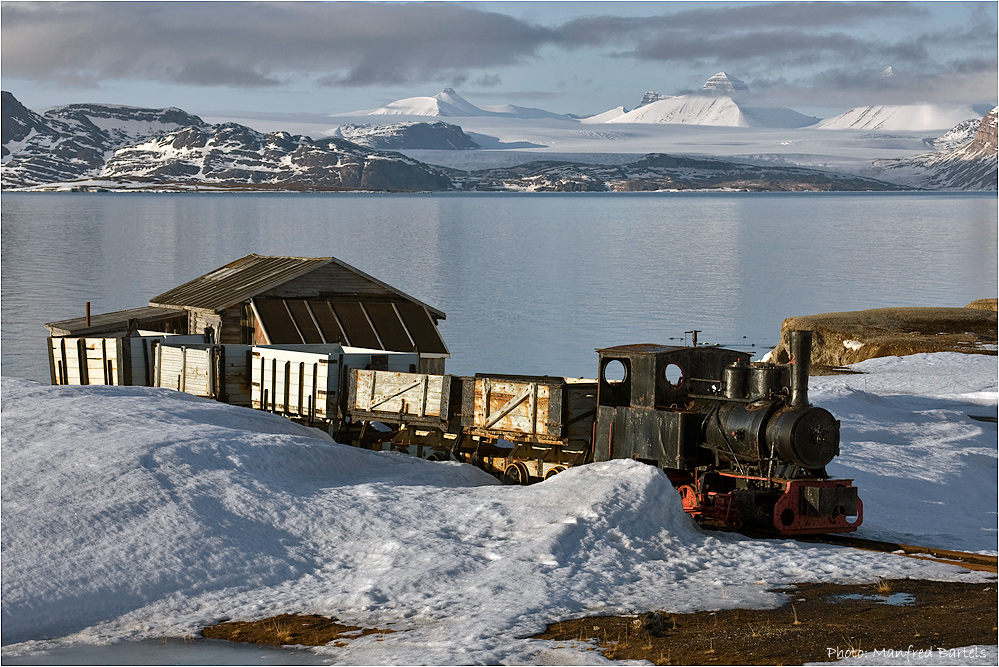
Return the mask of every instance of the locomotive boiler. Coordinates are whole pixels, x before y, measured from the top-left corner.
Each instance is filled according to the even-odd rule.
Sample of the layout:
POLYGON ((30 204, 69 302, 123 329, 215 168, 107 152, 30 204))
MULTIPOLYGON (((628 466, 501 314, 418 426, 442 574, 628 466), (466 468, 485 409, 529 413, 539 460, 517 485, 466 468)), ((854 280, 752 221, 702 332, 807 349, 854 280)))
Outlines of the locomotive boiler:
POLYGON ((839 423, 829 411, 809 404, 807 390, 812 332, 791 332, 791 364, 750 363, 748 354, 719 348, 630 345, 598 350, 600 360, 592 460, 631 458, 662 468, 679 491, 686 511, 705 523, 788 535, 853 531, 862 522, 862 503, 851 480, 829 479, 824 468, 839 452, 839 423))

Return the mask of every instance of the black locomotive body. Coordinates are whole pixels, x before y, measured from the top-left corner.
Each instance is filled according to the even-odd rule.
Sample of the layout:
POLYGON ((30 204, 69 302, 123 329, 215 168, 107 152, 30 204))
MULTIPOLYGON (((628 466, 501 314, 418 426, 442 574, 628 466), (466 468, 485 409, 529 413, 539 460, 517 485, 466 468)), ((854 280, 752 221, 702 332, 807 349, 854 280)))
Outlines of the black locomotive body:
POLYGON ((749 363, 749 354, 717 348, 632 345, 601 349, 593 453, 595 462, 629 457, 662 468, 679 491, 686 511, 701 520, 731 528, 753 529, 786 535, 853 531, 862 522, 862 504, 851 481, 829 479, 824 468, 839 452, 839 422, 826 410, 809 404, 807 394, 811 332, 792 332, 792 364, 749 363))

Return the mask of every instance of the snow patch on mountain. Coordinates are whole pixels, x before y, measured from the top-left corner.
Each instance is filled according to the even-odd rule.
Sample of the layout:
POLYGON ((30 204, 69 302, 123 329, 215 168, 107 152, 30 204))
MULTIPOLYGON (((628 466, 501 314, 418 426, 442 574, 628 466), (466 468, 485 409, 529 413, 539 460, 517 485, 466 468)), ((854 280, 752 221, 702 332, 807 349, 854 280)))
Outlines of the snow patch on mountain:
POLYGON ((432 123, 418 122, 406 122, 383 125, 370 123, 366 124, 343 124, 329 131, 329 136, 339 137, 358 144, 379 149, 402 150, 406 149, 459 150, 478 149, 479 145, 456 125, 440 121, 432 123))

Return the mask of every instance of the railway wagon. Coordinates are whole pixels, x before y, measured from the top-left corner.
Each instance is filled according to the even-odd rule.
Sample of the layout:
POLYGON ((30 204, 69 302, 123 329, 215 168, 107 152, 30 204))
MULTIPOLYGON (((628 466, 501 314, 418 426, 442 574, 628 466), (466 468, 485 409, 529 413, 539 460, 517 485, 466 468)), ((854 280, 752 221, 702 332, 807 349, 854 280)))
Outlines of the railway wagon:
POLYGON ((391 426, 388 433, 379 430, 380 436, 370 432, 358 433, 358 440, 351 443, 378 450, 387 448, 432 460, 446 460, 454 458, 454 453, 462 438, 460 419, 462 378, 454 376, 381 370, 355 369, 350 371, 347 410, 352 420, 391 426))
POLYGON ((345 419, 344 404, 346 400, 348 372, 351 368, 376 369, 413 372, 419 366, 419 355, 415 353, 394 352, 329 344, 314 345, 254 346, 251 351, 250 376, 251 407, 284 415, 311 424, 323 422, 334 435, 350 424, 351 420, 345 419))
POLYGON ((597 382, 592 380, 545 376, 479 374, 462 379, 462 429, 466 439, 458 449, 472 461, 492 472, 502 474, 506 483, 523 484, 548 478, 570 466, 588 462, 596 404, 597 382))
POLYGON ((228 344, 177 344, 166 342, 156 347, 154 381, 155 386, 168 388, 219 401, 246 407, 251 405, 249 363, 252 346, 228 344))
POLYGON ((132 335, 123 332, 104 336, 86 337, 53 336, 48 338, 48 351, 51 383, 59 385, 109 385, 154 386, 154 361, 156 346, 167 341, 174 344, 194 344, 206 342, 203 335, 177 335, 149 332, 132 335))

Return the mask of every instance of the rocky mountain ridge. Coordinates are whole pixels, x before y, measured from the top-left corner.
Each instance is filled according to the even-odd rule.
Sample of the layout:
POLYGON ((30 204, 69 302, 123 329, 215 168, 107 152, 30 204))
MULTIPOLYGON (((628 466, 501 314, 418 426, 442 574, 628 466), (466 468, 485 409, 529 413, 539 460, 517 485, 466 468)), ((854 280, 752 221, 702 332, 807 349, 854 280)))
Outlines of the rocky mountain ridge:
MULTIPOLYGON (((12 94, 3 91, 3 158, 0 173, 4 190, 91 179, 96 187, 119 188, 154 184, 181 187, 198 184, 231 187, 269 187, 411 191, 451 189, 451 181, 439 170, 397 153, 384 152, 335 137, 318 140, 280 132, 265 135, 238 124, 209 125, 200 118, 174 108, 159 109, 97 104, 75 104, 55 107, 38 114, 24 107, 12 94)), ((454 134, 459 128, 431 128, 430 133, 454 134)))
POLYGON ((117 148, 143 139, 152 135, 185 127, 203 127, 207 125, 200 118, 177 109, 148 109, 115 105, 78 104, 55 107, 39 113, 26 109, 9 91, 2 93, 2 183, 4 188, 23 187, 41 183, 65 181, 98 174, 108 159, 117 148))
POLYGON ((153 138, 142 143, 118 149, 101 171, 100 178, 116 181, 214 184, 345 190, 429 191, 452 189, 451 181, 439 170, 397 153, 381 152, 335 137, 314 140, 308 137, 280 132, 264 134, 233 122, 206 128, 187 128, 153 138))
POLYGON ((470 172, 448 171, 457 186, 465 190, 486 191, 576 192, 626 192, 710 189, 750 191, 888 191, 906 188, 867 178, 798 167, 751 164, 711 158, 701 158, 660 154, 649 154, 624 165, 579 164, 570 162, 538 161, 512 167, 480 170, 470 172))
MULTIPOLYGON (((285 132, 263 133, 235 123, 211 125, 178 109, 151 109, 106 105, 68 105, 37 113, 24 108, 10 93, 4 93, 2 185, 4 189, 239 189, 429 191, 626 191, 716 189, 792 191, 799 190, 887 190, 914 187, 934 189, 996 189, 995 148, 995 110, 978 129, 976 139, 954 150, 930 152, 912 164, 902 160, 877 162, 869 173, 853 175, 796 166, 783 161, 681 156, 654 152, 629 162, 601 163, 600 158, 580 162, 541 160, 506 168, 457 169, 433 166, 388 149, 423 148, 452 151, 476 148, 476 142, 456 125, 440 122, 345 124, 321 140, 285 132)), ((958 141, 969 128, 959 127, 939 139, 948 145, 958 141)), ((722 104, 731 99, 725 95, 701 95, 702 100, 722 104)), ((679 98, 667 98, 639 108, 644 110, 679 98)))
POLYGON ((919 188, 939 190, 999 190, 999 174, 997 170, 997 118, 999 107, 995 107, 977 125, 977 130, 972 140, 950 150, 927 153, 911 157, 888 160, 878 160, 873 163, 871 175, 919 188))

